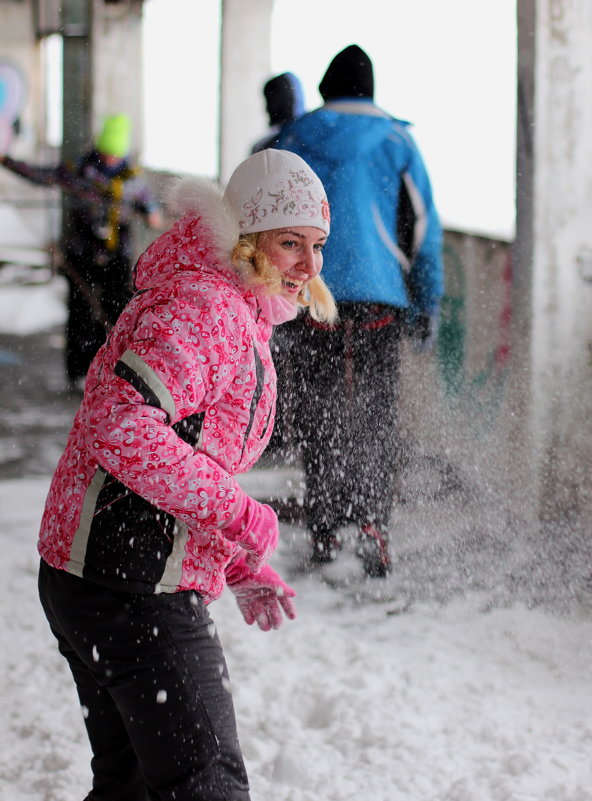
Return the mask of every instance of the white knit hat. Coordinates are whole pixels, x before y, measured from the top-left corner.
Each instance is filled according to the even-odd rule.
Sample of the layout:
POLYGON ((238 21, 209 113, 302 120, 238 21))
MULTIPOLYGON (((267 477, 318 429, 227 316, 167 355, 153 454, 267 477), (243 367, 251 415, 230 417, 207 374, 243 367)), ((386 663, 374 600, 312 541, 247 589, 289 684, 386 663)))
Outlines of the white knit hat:
POLYGON ((277 149, 266 149, 249 157, 236 168, 229 180, 224 195, 224 201, 238 221, 241 234, 253 233, 287 227, 309 226, 318 228, 329 235, 330 213, 325 191, 319 178, 301 157, 291 152, 277 149))

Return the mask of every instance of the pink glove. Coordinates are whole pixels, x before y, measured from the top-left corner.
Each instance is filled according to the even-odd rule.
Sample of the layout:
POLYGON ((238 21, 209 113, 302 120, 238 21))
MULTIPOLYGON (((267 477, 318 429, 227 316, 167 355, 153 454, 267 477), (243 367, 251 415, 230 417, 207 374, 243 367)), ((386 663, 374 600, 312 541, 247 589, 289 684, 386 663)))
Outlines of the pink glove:
POLYGON ((223 535, 229 540, 237 543, 248 552, 246 556, 247 567, 255 574, 269 558, 275 549, 279 538, 279 532, 277 516, 271 507, 260 503, 244 494, 240 512, 237 517, 226 527, 222 531, 223 535))
POLYGON ((253 574, 246 565, 246 558, 239 557, 228 565, 226 572, 227 584, 235 596, 240 610, 246 623, 250 625, 256 622, 263 631, 279 628, 283 621, 281 610, 282 608, 288 619, 295 619, 296 615, 295 605, 292 599, 295 595, 295 591, 285 583, 269 565, 265 565, 257 574, 253 574))

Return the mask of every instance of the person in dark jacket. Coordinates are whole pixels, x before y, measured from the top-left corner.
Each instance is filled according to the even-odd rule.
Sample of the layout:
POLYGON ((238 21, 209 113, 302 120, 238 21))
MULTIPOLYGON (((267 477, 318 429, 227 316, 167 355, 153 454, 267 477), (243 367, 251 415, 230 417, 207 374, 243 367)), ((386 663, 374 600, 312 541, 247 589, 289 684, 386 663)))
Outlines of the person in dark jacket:
POLYGON ((397 420, 397 396, 400 342, 404 331, 410 331, 421 348, 427 348, 435 336, 443 286, 442 233, 426 167, 406 123, 391 116, 375 104, 373 63, 361 48, 353 44, 334 56, 318 88, 325 105, 287 124, 279 135, 275 146, 298 153, 316 172, 325 186, 333 215, 332 236, 325 249, 324 277, 338 304, 339 322, 331 327, 303 317, 283 327, 279 349, 291 353, 290 376, 277 375, 280 394, 297 396, 293 416, 306 479, 305 510, 312 543, 311 557, 314 562, 332 561, 341 546, 339 528, 354 523, 359 531, 357 551, 369 576, 384 577, 390 572, 389 526, 400 447, 397 420), (323 411, 313 419, 303 411, 313 407, 323 411))
POLYGON ((284 126, 292 120, 296 119, 304 113, 304 96, 301 82, 297 76, 290 72, 286 72, 276 76, 267 81, 263 90, 270 127, 266 135, 253 145, 251 153, 255 153, 266 148, 275 146, 279 134, 284 126))
POLYGON ((58 185, 70 196, 71 204, 60 246, 62 258, 61 269, 68 282, 68 318, 66 326, 65 368, 70 387, 75 388, 82 383, 94 356, 132 294, 131 280, 132 252, 131 222, 134 214, 140 214, 151 228, 159 228, 162 224, 159 204, 139 169, 131 164, 129 154, 131 126, 128 116, 119 114, 107 118, 93 148, 82 156, 78 164, 61 163, 50 167, 30 165, 6 156, 0 157, 0 164, 16 174, 36 184, 49 186, 58 185))

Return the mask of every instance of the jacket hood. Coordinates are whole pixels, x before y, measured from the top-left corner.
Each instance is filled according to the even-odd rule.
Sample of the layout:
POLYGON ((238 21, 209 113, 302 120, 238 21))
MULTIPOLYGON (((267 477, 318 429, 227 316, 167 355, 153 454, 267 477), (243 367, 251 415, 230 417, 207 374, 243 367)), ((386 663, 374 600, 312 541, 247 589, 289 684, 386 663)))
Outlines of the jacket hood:
POLYGON ((141 256, 136 265, 134 279, 136 290, 142 290, 158 286, 179 271, 192 270, 221 273, 235 283, 242 284, 238 269, 231 266, 231 252, 239 237, 239 226, 237 220, 223 200, 223 191, 217 183, 204 177, 177 180, 168 196, 167 205, 173 214, 179 218, 172 228, 156 239, 141 256))
POLYGON ((290 123, 283 131, 279 146, 297 152, 306 160, 308 155, 326 162, 333 162, 337 165, 344 161, 349 161, 353 158, 364 158, 382 142, 392 128, 394 118, 374 105, 371 101, 353 99, 332 102, 290 123))

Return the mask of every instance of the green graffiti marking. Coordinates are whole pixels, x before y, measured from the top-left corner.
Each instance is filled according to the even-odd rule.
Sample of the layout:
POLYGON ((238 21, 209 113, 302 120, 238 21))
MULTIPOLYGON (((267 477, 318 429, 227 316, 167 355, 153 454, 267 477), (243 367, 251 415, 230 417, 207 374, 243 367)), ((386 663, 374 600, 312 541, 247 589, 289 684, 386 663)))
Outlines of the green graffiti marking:
POLYGON ((441 321, 436 351, 440 376, 450 408, 465 408, 467 419, 482 434, 491 430, 500 411, 509 369, 511 310, 511 294, 512 272, 511 255, 509 251, 502 274, 503 300, 500 316, 498 340, 487 356, 483 369, 472 375, 467 375, 466 366, 467 345, 466 296, 466 277, 462 260, 452 245, 448 243, 444 245, 444 255, 446 279, 445 290, 441 306, 441 321))
POLYGON ((445 267, 445 290, 441 305, 441 314, 437 345, 437 357, 446 395, 449 400, 457 398, 462 392, 465 379, 465 355, 466 321, 465 309, 466 301, 466 280, 462 261, 451 245, 445 244, 443 251, 445 267))

